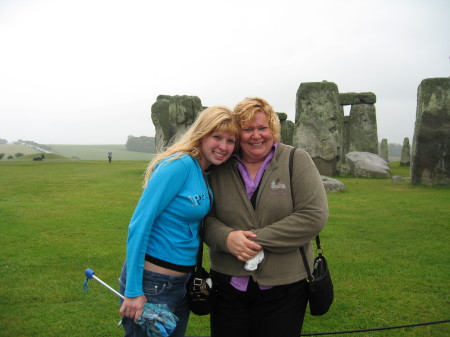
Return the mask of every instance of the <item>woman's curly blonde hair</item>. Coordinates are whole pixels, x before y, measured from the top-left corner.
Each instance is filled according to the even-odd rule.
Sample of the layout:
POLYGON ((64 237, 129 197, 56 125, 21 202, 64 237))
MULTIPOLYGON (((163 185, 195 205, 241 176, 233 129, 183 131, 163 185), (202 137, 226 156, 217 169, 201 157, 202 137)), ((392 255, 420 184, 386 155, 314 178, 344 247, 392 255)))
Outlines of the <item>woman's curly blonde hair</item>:
POLYGON ((271 105, 265 100, 261 98, 258 97, 246 98, 235 106, 234 112, 236 113, 239 125, 242 127, 252 122, 257 112, 263 112, 267 116, 269 127, 273 136, 275 141, 280 142, 281 137, 280 132, 281 128, 279 118, 277 114, 273 109, 271 105))

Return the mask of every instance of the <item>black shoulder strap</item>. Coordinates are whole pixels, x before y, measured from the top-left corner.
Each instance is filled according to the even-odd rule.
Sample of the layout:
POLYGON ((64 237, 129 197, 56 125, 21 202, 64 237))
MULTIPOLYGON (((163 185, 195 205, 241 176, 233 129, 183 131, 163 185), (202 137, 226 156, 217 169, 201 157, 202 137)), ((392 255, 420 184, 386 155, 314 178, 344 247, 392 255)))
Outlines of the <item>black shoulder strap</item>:
POLYGON ((198 252, 197 257, 197 262, 194 274, 195 274, 197 278, 201 274, 202 264, 203 250, 204 226, 204 219, 202 219, 200 223, 199 233, 200 239, 200 243, 198 252))
MULTIPOLYGON (((301 248, 300 246, 300 251, 305 267, 308 277, 308 281, 310 282, 314 279, 311 273, 304 249, 303 245, 301 248)), ((290 178, 292 181, 293 164, 293 160, 294 154, 297 148, 293 147, 290 152, 289 161, 289 170, 290 178)), ((319 235, 317 235, 315 239, 316 243, 318 249, 321 249, 320 240, 319 235)), ((292 195, 293 194, 293 190, 291 186, 292 195)))
POLYGON ((290 178, 292 178, 293 166, 293 158, 295 151, 298 148, 294 147, 293 147, 290 152, 289 161, 289 170, 290 178))

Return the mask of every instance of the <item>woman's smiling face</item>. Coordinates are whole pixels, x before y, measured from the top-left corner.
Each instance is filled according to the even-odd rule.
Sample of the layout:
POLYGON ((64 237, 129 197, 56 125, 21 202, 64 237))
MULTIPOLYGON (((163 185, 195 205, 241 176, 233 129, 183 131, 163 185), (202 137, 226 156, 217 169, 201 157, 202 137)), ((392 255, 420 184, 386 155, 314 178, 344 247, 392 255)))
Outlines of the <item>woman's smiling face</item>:
POLYGON ((204 137, 201 143, 201 147, 202 157, 200 164, 203 170, 207 168, 211 165, 219 165, 226 161, 230 157, 233 152, 235 148, 236 142, 235 136, 229 134, 224 132, 215 131, 210 135, 204 137))
POLYGON ((241 151, 243 159, 250 162, 254 162, 262 160, 268 155, 274 143, 273 135, 269 127, 268 119, 264 112, 256 112, 252 122, 248 124, 242 125, 242 129, 240 137, 240 141, 241 151))

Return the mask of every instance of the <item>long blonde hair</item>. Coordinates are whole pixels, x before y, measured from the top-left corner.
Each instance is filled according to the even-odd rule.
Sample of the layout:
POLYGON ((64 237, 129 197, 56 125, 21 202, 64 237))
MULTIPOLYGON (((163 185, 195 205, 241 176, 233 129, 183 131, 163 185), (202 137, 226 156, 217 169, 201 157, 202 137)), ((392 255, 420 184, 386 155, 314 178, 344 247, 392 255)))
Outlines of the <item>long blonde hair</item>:
POLYGON ((257 97, 251 98, 246 98, 236 105, 234 112, 236 113, 239 125, 242 127, 252 122, 257 112, 262 112, 266 115, 268 120, 269 128, 275 141, 280 142, 281 137, 280 132, 281 128, 279 118, 277 114, 273 109, 271 105, 265 100, 261 98, 257 97))
POLYGON ((203 138, 215 132, 223 132, 236 137, 236 141, 235 152, 238 148, 240 130, 235 113, 229 108, 225 106, 213 106, 202 111, 189 129, 182 137, 182 138, 163 152, 156 155, 150 163, 146 170, 144 180, 143 187, 145 188, 156 165, 166 158, 171 157, 169 160, 174 160, 182 157, 188 155, 200 161, 202 159, 201 144, 203 138))

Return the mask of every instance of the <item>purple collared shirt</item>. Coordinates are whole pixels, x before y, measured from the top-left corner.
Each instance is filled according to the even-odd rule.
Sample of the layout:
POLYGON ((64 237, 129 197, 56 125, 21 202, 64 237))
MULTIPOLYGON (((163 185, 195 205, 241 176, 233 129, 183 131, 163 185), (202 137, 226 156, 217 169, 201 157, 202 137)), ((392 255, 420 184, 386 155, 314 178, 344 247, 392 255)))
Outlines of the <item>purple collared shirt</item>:
MULTIPOLYGON (((238 170, 244 182, 247 194, 250 200, 259 185, 263 175, 266 169, 269 165, 274 155, 276 149, 278 145, 278 142, 274 142, 272 148, 259 169, 254 179, 252 179, 250 173, 238 154, 234 155, 238 160, 238 170)), ((235 276, 231 278, 230 284, 236 289, 242 291, 246 291, 247 289, 250 278, 250 276, 235 276)), ((266 290, 272 288, 272 286, 266 286, 259 284, 259 288, 262 290, 266 290)))

